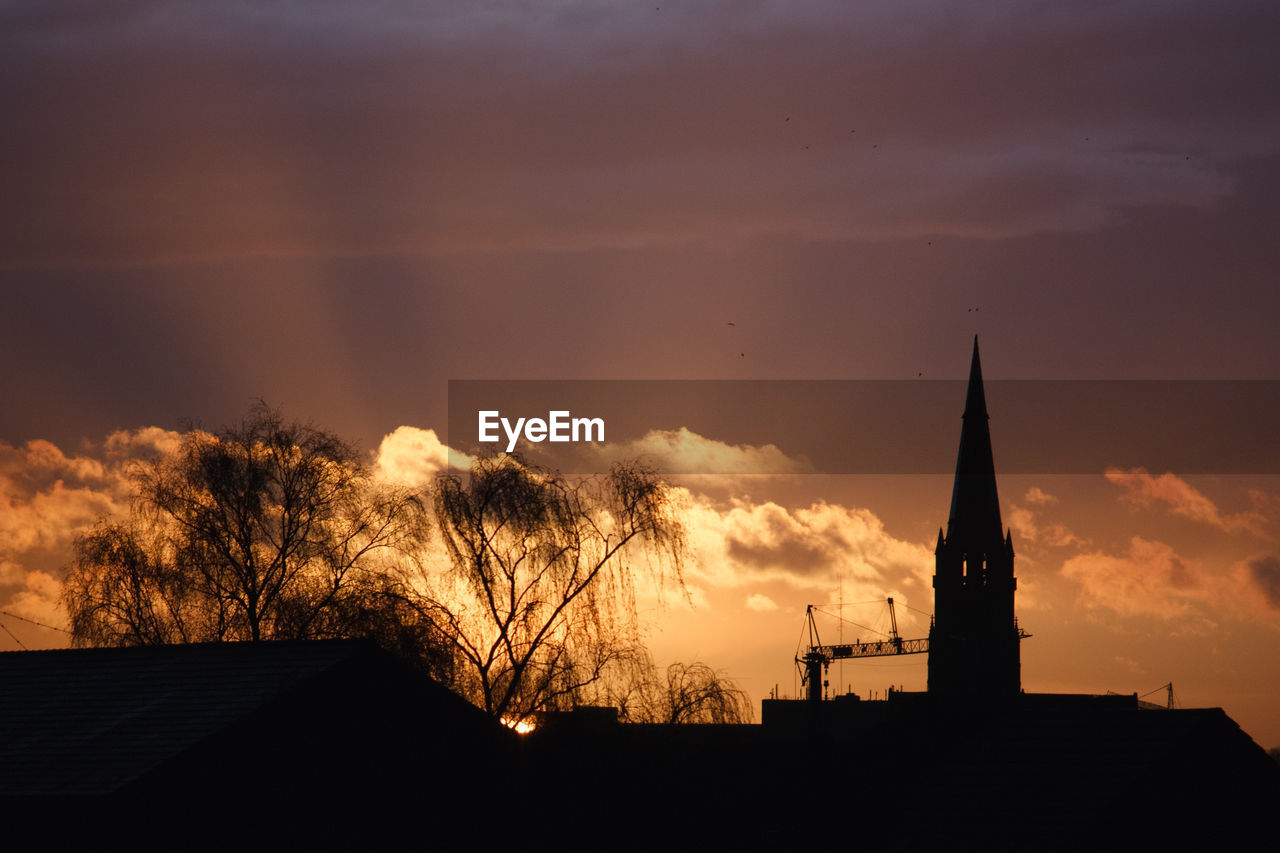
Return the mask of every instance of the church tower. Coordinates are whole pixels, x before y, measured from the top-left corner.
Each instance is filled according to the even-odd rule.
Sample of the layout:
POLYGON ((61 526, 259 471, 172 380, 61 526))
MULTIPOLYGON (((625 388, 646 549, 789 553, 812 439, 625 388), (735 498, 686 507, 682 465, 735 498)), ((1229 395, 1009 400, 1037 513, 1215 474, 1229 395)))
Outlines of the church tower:
POLYGON ((1010 534, 1002 525, 976 335, 975 339, 949 518, 945 534, 939 529, 934 580, 934 619, 929 632, 928 693, 944 698, 989 699, 1017 695, 1020 690, 1020 633, 1014 614, 1014 553, 1010 534))

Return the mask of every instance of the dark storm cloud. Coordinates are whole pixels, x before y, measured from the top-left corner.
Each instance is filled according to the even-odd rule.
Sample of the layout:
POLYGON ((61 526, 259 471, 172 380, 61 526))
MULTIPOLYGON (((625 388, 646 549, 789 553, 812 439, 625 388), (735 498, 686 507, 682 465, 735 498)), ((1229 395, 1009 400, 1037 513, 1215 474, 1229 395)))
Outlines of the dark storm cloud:
POLYGON ((707 3, 653 7, 596 3, 116 3, 104 4, 12 3, 0 28, 0 108, 10 117, 0 169, 0 262, 12 266, 257 255, 369 255, 502 247, 583 248, 792 234, 831 239, 929 233, 996 236, 1097 228, 1125 209, 1146 206, 1211 207, 1234 191, 1237 158, 1273 153, 1277 136, 1276 11, 1267 3, 1098 4, 1055 11, 1040 4, 1002 3, 959 13, 943 4, 707 3))
POLYGON ((819 502, 806 507, 786 508, 772 502, 753 504, 738 501, 730 508, 717 508, 707 501, 697 501, 689 519, 691 538, 700 556, 699 572, 708 577, 719 577, 723 583, 739 584, 751 577, 780 577, 796 583, 824 583, 838 576, 861 584, 893 586, 918 583, 930 560, 928 547, 903 541, 889 534, 878 517, 868 510, 819 502))
POLYGON ((799 575, 824 574, 830 571, 835 556, 818 543, 792 536, 779 538, 776 542, 767 545, 749 544, 732 537, 727 539, 727 553, 733 560, 757 570, 779 569, 799 575))
POLYGON ((1249 561, 1248 566, 1251 579, 1255 585, 1263 594, 1266 600, 1272 607, 1280 609, 1280 559, 1273 556, 1262 556, 1249 561))

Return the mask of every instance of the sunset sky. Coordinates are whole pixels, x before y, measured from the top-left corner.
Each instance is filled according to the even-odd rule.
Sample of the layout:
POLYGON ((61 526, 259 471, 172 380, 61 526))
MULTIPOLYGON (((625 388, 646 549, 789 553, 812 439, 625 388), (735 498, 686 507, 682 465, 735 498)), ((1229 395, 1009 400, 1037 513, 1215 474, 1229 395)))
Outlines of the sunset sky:
MULTIPOLYGON (((58 580, 75 533, 128 507, 126 461, 174 443, 184 425, 235 422, 257 398, 357 442, 386 475, 419 480, 434 469, 449 426, 449 380, 961 380, 977 333, 987 380, 1280 380, 1280 58, 1280 7, 1273 2, 940 3, 776 0, 613 2, 60 2, 0 2, 0 348, 0 609, 57 625, 58 580)), ((1027 443, 1013 396, 988 393, 1003 516, 1016 548, 1024 689, 1143 693, 1171 681, 1185 706, 1223 706, 1263 747, 1280 746, 1280 479, 1276 448, 1251 472, 1161 470, 1116 449, 1106 429, 1085 435, 1096 472, 1001 471, 1002 448, 1027 443)), ((691 601, 651 609, 652 647, 659 661, 700 659, 736 677, 758 703, 773 687, 794 693, 793 660, 806 604, 896 598, 905 635, 923 637, 931 604, 932 546, 951 499, 947 474, 810 474, 787 431, 750 441, 696 432, 629 436, 649 455, 714 451, 744 467, 678 480, 696 557, 686 569, 691 601)), ((865 695, 893 684, 923 690, 924 658, 848 664, 830 679, 865 695)), ((8 618, 2 624, 29 647, 63 644, 63 635, 8 618)), ((963 393, 949 417, 926 430, 954 458, 963 393)), ((1275 400, 1257 409, 1258 430, 1280 436, 1275 400)), ((883 614, 867 604, 845 616, 874 628, 883 614)), ((1223 436, 1214 428, 1199 437, 1211 457, 1223 436)))

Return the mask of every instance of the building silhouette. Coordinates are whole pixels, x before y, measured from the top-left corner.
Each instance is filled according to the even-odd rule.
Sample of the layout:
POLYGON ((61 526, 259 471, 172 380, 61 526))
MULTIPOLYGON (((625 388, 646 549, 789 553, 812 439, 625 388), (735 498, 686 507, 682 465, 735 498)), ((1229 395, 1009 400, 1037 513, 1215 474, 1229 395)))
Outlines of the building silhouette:
POLYGON ((940 528, 935 552, 934 615, 929 634, 928 693, 940 697, 972 700, 1014 696, 1020 692, 1020 633, 1014 610, 1016 584, 1012 538, 1002 524, 978 346, 975 335, 950 511, 945 534, 940 528))

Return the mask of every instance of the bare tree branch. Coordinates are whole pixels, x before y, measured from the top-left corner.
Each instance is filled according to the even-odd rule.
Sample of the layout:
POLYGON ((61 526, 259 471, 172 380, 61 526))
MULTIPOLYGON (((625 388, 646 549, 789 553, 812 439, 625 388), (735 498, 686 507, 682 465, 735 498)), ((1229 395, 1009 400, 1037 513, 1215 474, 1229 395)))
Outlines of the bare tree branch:
POLYGON ((289 422, 261 403, 238 424, 215 433, 191 428, 178 451, 136 471, 136 497, 131 518, 123 524, 103 523, 76 542, 75 560, 64 585, 63 602, 71 617, 74 644, 121 645, 207 641, 379 636, 404 649, 414 635, 433 646, 419 650, 441 677, 448 669, 445 640, 428 618, 411 604, 413 597, 392 556, 414 548, 427 529, 424 503, 415 493, 375 483, 349 444, 315 427, 289 422))
POLYGON ((455 642, 473 671, 459 674, 472 700, 491 714, 516 723, 539 711, 590 699, 611 666, 640 645, 634 600, 636 581, 652 582, 657 588, 681 583, 679 570, 684 551, 683 529, 667 502, 667 487, 651 472, 634 465, 618 465, 607 475, 571 482, 550 471, 527 466, 514 456, 504 455, 478 459, 467 478, 446 475, 438 480, 434 495, 435 519, 451 564, 440 589, 431 591, 431 612, 437 614, 442 632, 456 634, 455 642))

